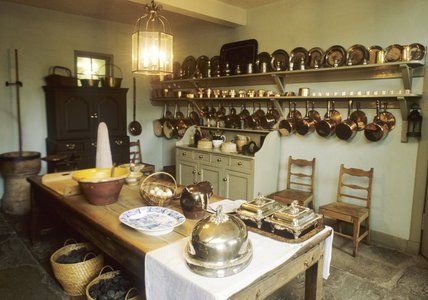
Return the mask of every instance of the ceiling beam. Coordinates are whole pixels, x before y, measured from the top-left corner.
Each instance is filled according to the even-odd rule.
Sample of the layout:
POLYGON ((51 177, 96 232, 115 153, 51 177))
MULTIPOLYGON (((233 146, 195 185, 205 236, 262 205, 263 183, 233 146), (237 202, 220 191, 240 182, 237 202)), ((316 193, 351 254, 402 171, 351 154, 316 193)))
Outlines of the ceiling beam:
MULTIPOLYGON (((247 24, 247 12, 245 9, 215 0, 156 0, 157 3, 161 3, 165 10, 191 17, 231 27, 242 26, 247 24)), ((149 0, 129 0, 129 1, 142 4, 150 2, 149 0)))

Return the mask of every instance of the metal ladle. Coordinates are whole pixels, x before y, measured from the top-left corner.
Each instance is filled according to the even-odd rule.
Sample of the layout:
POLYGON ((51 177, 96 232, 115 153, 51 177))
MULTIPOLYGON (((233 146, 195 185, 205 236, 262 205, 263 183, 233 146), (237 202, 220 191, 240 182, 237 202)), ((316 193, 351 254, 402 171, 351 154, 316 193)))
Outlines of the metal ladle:
POLYGON ((128 126, 128 129, 131 135, 136 136, 140 135, 142 131, 142 127, 140 123, 137 121, 136 120, 136 79, 134 76, 133 81, 133 119, 128 126))

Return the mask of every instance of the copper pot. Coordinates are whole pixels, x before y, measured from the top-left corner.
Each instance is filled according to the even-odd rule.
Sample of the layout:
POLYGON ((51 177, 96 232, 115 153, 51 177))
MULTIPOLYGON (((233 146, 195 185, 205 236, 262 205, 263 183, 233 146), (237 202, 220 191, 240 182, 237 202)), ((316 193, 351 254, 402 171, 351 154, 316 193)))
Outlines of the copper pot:
POLYGON ((370 141, 375 142, 379 141, 383 139, 388 135, 389 129, 389 128, 387 123, 381 120, 380 113, 380 103, 378 99, 376 106, 376 115, 372 123, 368 124, 365 128, 364 133, 365 137, 370 141))
POLYGON ((364 130, 367 124, 367 118, 366 114, 362 111, 360 109, 360 102, 357 102, 356 104, 357 110, 351 113, 350 118, 351 119, 357 124, 357 131, 359 131, 364 130))
POLYGON ((308 105, 308 101, 306 101, 306 113, 304 118, 297 121, 296 124, 296 129, 297 133, 301 135, 305 135, 309 133, 311 133, 315 130, 315 126, 317 122, 318 121, 314 120, 310 115, 309 117, 308 105))
POLYGON ((167 108, 166 103, 165 105, 162 114, 161 118, 153 121, 153 129, 155 136, 160 137, 164 136, 163 135, 163 126, 166 119, 165 115, 167 108))
POLYGON ((296 109, 296 104, 294 101, 293 104, 294 107, 292 111, 291 108, 291 101, 288 102, 289 106, 289 112, 286 119, 284 119, 280 120, 278 126, 278 130, 281 136, 285 136, 291 134, 295 132, 295 123, 302 117, 301 113, 297 110, 296 109))
POLYGON ((343 140, 347 140, 352 139, 355 135, 357 131, 358 127, 358 124, 351 119, 352 101, 353 100, 349 100, 348 105, 348 117, 347 119, 336 126, 336 134, 339 139, 343 140))
POLYGON ((335 130, 335 127, 341 122, 341 118, 340 114, 334 107, 334 101, 328 101, 327 104, 327 111, 325 115, 323 120, 322 120, 316 124, 316 130, 319 135, 323 137, 328 137, 334 134, 335 130), (330 110, 330 105, 332 105, 332 107, 330 110))
POLYGON ((172 118, 165 120, 164 124, 163 125, 163 134, 167 139, 171 139, 177 136, 178 132, 178 122, 185 116, 180 112, 178 111, 178 107, 176 103, 175 109, 175 113, 176 119, 172 118))
POLYGON ((374 117, 378 119, 375 120, 379 120, 387 124, 388 126, 389 131, 393 130, 395 128, 396 122, 395 116, 391 113, 387 111, 387 103, 386 101, 382 104, 384 104, 384 110, 381 112, 380 112, 378 117, 374 117))
POLYGON ((249 115, 246 120, 246 124, 249 128, 253 129, 257 129, 259 126, 258 120, 255 117, 255 104, 253 101, 253 114, 249 115))

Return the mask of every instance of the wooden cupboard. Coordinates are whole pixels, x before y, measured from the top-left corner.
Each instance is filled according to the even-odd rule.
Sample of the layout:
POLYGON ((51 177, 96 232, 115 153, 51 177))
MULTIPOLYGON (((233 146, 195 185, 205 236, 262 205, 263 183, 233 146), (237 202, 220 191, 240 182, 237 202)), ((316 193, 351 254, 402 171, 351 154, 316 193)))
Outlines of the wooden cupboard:
POLYGON ((262 148, 253 156, 249 156, 237 154, 229 154, 223 153, 217 150, 203 150, 188 146, 190 140, 190 136, 194 133, 195 128, 189 128, 182 140, 178 141, 176 145, 176 154, 177 180, 179 184, 187 185, 202 181, 208 181, 212 184, 215 194, 231 199, 241 199, 252 200, 258 193, 267 194, 277 190, 280 157, 279 152, 280 147, 279 140, 279 134, 276 132, 272 132, 267 135, 262 148))
MULTIPOLYGON (((51 87, 45 86, 46 103, 48 134, 46 141, 47 149, 47 154, 68 154, 76 163, 76 168, 87 168, 95 166, 96 143, 98 123, 105 122, 109 130, 110 139, 113 162, 119 164, 129 162, 129 138, 126 133, 127 128, 126 111, 126 99, 127 89, 72 87, 51 87)), ((65 164, 59 167, 60 170, 67 170, 72 166, 65 164)), ((48 164, 48 171, 52 171, 53 167, 48 164)))

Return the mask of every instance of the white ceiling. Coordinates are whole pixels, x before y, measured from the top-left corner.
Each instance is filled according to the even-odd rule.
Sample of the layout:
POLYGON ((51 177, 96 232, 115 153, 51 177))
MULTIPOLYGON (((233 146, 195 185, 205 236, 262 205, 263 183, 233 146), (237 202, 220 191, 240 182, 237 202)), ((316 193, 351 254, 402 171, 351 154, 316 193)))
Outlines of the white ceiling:
POLYGON ((281 0, 219 0, 219 1, 235 6, 246 9, 249 9, 257 7, 280 1, 281 0))

